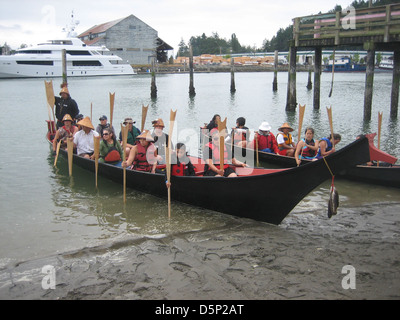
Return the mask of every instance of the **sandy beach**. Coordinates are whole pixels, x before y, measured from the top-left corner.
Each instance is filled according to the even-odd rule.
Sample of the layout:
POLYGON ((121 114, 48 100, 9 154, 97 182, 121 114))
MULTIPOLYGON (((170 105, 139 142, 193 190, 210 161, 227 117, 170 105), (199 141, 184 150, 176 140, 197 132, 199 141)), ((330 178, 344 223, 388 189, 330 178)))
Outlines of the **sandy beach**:
POLYGON ((341 215, 329 220, 319 212, 289 216, 282 225, 276 226, 249 220, 232 218, 225 226, 217 229, 171 235, 167 237, 136 239, 65 253, 10 265, 0 270, 0 299, 64 299, 68 300, 83 299, 162 300, 209 300, 218 299, 241 300, 326 299, 400 299, 399 217, 400 203, 386 206, 371 205, 361 208, 342 208, 341 215), (42 283, 51 273, 44 272, 43 266, 52 266, 54 271, 55 289, 44 289, 52 280, 42 283), (354 268, 354 288, 344 288, 343 283, 350 284, 349 272, 342 270, 346 265, 354 268))

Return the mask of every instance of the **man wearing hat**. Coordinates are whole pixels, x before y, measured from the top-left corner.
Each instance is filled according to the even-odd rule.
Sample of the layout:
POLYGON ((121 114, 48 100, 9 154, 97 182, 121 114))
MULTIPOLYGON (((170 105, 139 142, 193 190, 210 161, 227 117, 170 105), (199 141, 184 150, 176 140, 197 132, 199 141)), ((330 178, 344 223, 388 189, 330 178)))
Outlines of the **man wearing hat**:
MULTIPOLYGON (((100 123, 96 128, 96 132, 99 133, 99 134, 102 139, 103 134, 103 130, 107 128, 110 128, 110 124, 106 122, 108 120, 106 115, 102 115, 99 119, 100 123)), ((113 132, 115 132, 114 129, 114 127, 112 127, 113 132)))
POLYGON ((257 147, 257 141, 258 143, 258 151, 262 151, 265 152, 278 154, 279 150, 277 144, 276 138, 272 132, 270 132, 271 128, 271 127, 268 122, 262 122, 260 126, 259 127, 259 132, 255 134, 254 139, 251 144, 251 148, 256 149, 257 147))
POLYGON ((279 132, 276 137, 279 151, 279 154, 287 156, 292 157, 294 156, 295 148, 295 144, 293 140, 292 135, 289 133, 293 131, 293 130, 288 123, 284 123, 280 128, 277 129, 281 132, 279 132))
POLYGON ((133 121, 132 118, 128 117, 126 119, 125 117, 123 124, 126 126, 128 126, 127 145, 125 146, 122 145, 122 130, 119 135, 119 140, 121 144, 125 149, 126 150, 126 154, 129 154, 132 147, 136 145, 137 141, 136 142, 137 137, 141 134, 140 130, 133 125, 134 123, 135 125, 136 121, 133 121))
POLYGON ((78 131, 77 127, 73 125, 73 120, 69 114, 66 114, 63 118, 62 120, 64 124, 64 125, 57 130, 55 137, 53 140, 53 149, 54 153, 56 150, 57 144, 61 139, 61 148, 65 148, 66 146, 66 139, 69 138, 73 137, 74 134, 78 131))
POLYGON ((83 128, 74 135, 73 143, 74 141, 74 147, 76 148, 78 156, 80 156, 91 159, 94 159, 94 137, 99 137, 99 135, 94 129, 89 117, 85 117, 85 118, 77 123, 79 125, 83 128))
POLYGON ((60 92, 60 97, 55 97, 55 107, 56 105, 55 115, 57 119, 57 129, 63 125, 62 118, 67 114, 69 114, 74 121, 76 117, 79 113, 79 109, 77 104, 76 101, 71 98, 68 90, 67 86, 63 86, 60 92))

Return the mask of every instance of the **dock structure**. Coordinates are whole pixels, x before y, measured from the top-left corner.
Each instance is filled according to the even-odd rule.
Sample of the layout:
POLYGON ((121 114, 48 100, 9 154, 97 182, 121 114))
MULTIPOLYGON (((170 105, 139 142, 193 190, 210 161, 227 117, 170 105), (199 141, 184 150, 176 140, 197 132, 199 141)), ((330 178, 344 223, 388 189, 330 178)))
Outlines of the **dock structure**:
POLYGON ((367 62, 364 101, 364 120, 370 120, 371 116, 375 59, 375 51, 386 51, 393 52, 393 76, 391 98, 391 118, 397 118, 399 97, 400 69, 400 3, 362 9, 356 9, 350 7, 340 12, 298 17, 293 19, 293 39, 290 44, 288 84, 286 111, 292 111, 296 109, 296 53, 299 48, 313 49, 315 53, 314 64, 314 109, 320 109, 320 81, 322 57, 322 48, 339 48, 345 46, 362 46, 367 52, 367 62))

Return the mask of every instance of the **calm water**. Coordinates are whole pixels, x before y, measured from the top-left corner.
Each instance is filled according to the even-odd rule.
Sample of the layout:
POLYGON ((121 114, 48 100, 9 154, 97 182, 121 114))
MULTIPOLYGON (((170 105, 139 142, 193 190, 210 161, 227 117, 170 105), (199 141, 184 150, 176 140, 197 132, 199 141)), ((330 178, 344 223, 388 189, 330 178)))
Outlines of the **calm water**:
MULTIPOLYGON (((66 160, 59 159, 58 168, 53 168, 53 159, 45 138, 45 121, 48 117, 43 79, 0 80, 0 125, 2 157, 0 163, 0 267, 13 262, 135 237, 161 237, 166 234, 195 230, 213 229, 232 221, 232 217, 210 211, 176 203, 172 207, 172 220, 167 219, 167 201, 128 189, 127 204, 123 205, 121 186, 100 177, 97 190, 94 185, 94 175, 74 166, 73 177, 69 178, 66 160)), ((109 115, 109 92, 116 93, 113 124, 118 128, 122 118, 132 116, 140 127, 142 105, 149 105, 146 127, 157 117, 163 118, 168 128, 169 111, 177 109, 177 124, 174 130, 174 139, 187 142, 192 153, 196 153, 198 145, 198 127, 209 121, 215 113, 228 118, 228 127, 233 127, 238 116, 245 116, 248 128, 257 129, 261 121, 269 121, 274 131, 285 122, 289 122, 296 129, 298 121, 297 113, 285 113, 287 73, 279 73, 278 79, 279 91, 272 93, 272 73, 235 73, 237 94, 230 95, 230 74, 195 74, 194 82, 197 95, 192 100, 188 96, 189 75, 183 74, 157 76, 158 99, 150 100, 150 77, 146 76, 75 79, 69 79, 69 89, 72 96, 78 103, 82 114, 90 116, 90 106, 92 102, 94 125, 101 114, 109 115)), ((328 98, 332 76, 322 74, 321 110, 315 112, 312 107, 313 93, 306 89, 307 73, 298 73, 297 78, 297 98, 299 103, 307 105, 303 126, 314 126, 317 138, 328 135, 330 131, 325 106, 332 106, 334 130, 343 136, 342 146, 353 140, 357 134, 377 131, 378 110, 383 112, 381 148, 400 158, 400 147, 398 143, 400 128, 398 120, 389 120, 390 105, 391 73, 375 74, 372 121, 363 123, 364 74, 336 74, 332 97, 328 98)), ((392 202, 400 202, 400 190, 342 181, 338 181, 336 185, 341 196, 341 207, 361 207, 378 202, 388 207, 392 202)), ((322 223, 326 222, 326 207, 329 183, 327 182, 310 194, 279 227, 283 233, 288 224, 295 228, 296 219, 321 219, 322 223)), ((57 93, 61 80, 54 80, 54 88, 57 93)))

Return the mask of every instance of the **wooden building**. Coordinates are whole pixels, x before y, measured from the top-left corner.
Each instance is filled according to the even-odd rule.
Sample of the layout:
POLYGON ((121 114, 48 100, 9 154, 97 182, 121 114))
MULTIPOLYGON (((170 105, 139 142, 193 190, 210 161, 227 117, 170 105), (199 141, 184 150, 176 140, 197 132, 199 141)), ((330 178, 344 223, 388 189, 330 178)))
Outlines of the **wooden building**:
POLYGON ((78 36, 83 42, 90 46, 105 46, 114 54, 118 55, 129 63, 134 65, 143 64, 150 64, 153 58, 156 57, 158 62, 166 62, 168 59, 168 50, 174 49, 158 37, 158 32, 132 14, 127 17, 94 26, 78 36))

